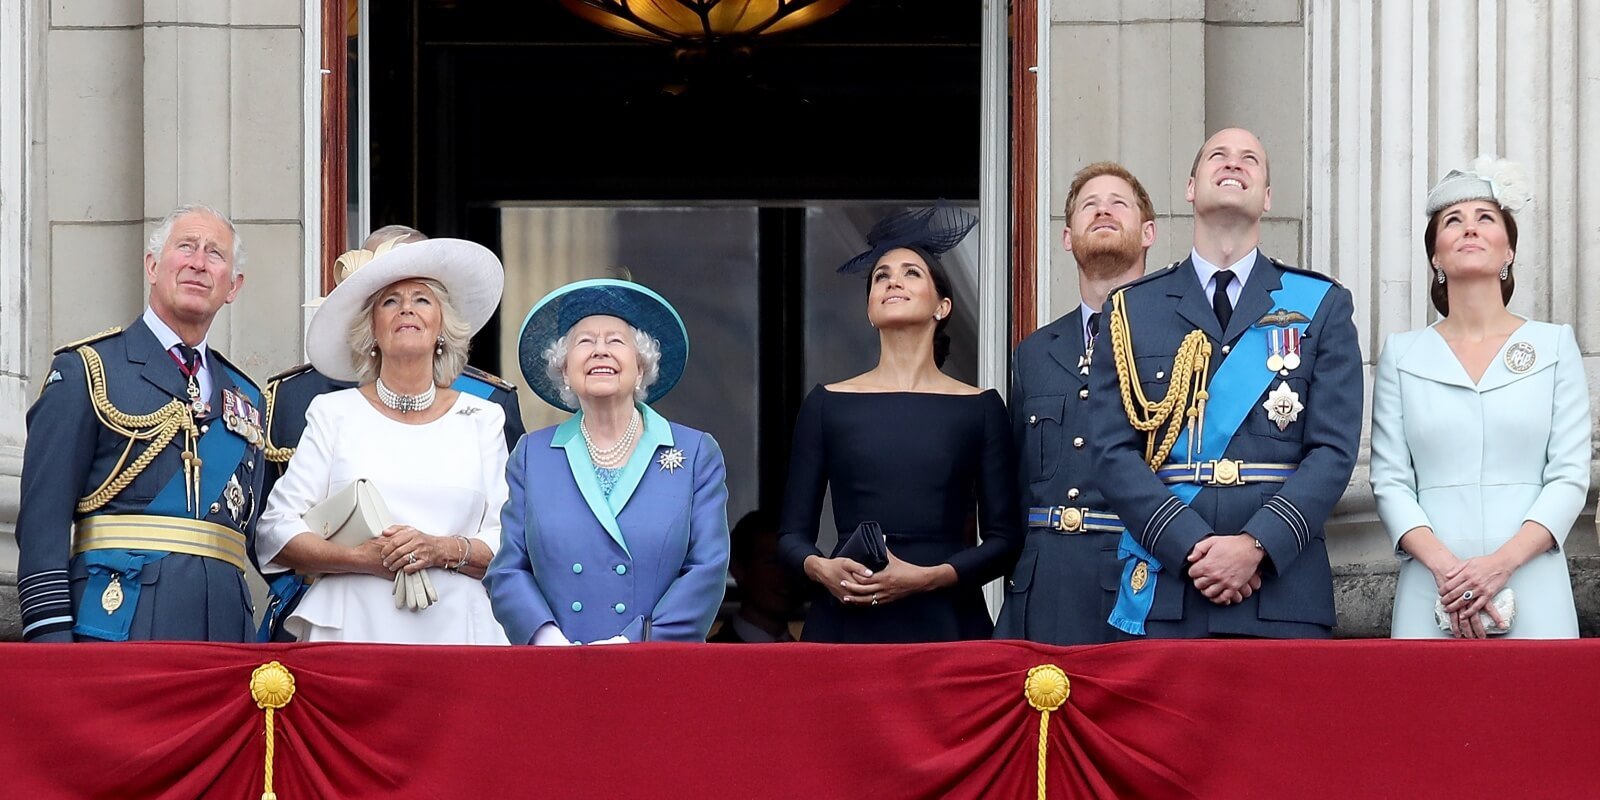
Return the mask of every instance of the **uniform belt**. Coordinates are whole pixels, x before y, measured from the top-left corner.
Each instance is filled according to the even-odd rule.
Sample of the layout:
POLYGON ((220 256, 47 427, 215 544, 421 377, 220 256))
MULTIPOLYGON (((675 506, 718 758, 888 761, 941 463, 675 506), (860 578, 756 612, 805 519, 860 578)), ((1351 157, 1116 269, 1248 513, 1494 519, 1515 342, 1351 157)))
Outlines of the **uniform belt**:
POLYGON ((1122 532, 1124 527, 1116 515, 1077 507, 1055 506, 1051 507, 1029 507, 1028 527, 1050 529, 1063 534, 1073 534, 1089 532, 1122 532))
POLYGON ((77 521, 73 553, 79 554, 92 550, 118 549, 163 551, 216 559, 232 565, 242 572, 247 571, 246 537, 243 533, 208 521, 149 515, 95 515, 77 521))
POLYGON ((1225 487, 1261 483, 1283 483, 1297 471, 1297 465, 1280 463, 1252 463, 1229 459, 1187 464, 1173 464, 1162 466, 1156 470, 1156 474, 1165 484, 1191 483, 1209 487, 1225 487))

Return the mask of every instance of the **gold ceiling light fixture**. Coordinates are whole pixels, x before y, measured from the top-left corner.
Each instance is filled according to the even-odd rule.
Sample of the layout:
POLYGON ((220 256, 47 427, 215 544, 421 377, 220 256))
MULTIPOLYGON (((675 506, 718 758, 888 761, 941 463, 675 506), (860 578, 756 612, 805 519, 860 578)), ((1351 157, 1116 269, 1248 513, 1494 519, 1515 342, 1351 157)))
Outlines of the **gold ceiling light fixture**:
POLYGON ((627 37, 670 44, 693 50, 704 50, 724 45, 742 48, 758 37, 787 32, 810 25, 831 15, 848 4, 851 0, 560 0, 569 11, 590 22, 627 37))

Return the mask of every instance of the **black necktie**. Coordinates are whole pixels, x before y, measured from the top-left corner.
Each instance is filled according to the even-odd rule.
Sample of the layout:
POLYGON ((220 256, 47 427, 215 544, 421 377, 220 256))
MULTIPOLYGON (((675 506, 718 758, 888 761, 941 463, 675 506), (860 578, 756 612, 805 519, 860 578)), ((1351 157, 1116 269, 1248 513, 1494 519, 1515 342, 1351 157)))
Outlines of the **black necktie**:
POLYGON ((1088 349, 1092 349, 1099 332, 1099 321, 1101 316, 1101 312, 1092 312, 1089 316, 1087 325, 1088 339, 1088 349))
POLYGON ((1233 310, 1232 304, 1228 296, 1227 290, 1235 275, 1229 270, 1220 270, 1215 275, 1215 288, 1212 300, 1213 309, 1223 330, 1227 329, 1233 310))
POLYGON ((197 349, 180 342, 175 347, 182 362, 180 366, 186 377, 194 377, 198 372, 200 355, 197 349))

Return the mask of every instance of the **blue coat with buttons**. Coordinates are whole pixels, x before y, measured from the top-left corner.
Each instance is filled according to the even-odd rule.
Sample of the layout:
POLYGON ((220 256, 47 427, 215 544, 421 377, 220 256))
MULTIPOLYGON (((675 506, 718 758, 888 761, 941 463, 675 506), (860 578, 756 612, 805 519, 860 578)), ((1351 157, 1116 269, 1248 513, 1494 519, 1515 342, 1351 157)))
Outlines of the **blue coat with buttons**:
POLYGON ((579 429, 579 417, 523 436, 511 455, 507 469, 509 497, 502 513, 502 544, 484 579, 496 617, 513 643, 530 643, 540 627, 553 621, 571 642, 595 642, 621 634, 631 640, 704 642, 723 598, 729 554, 725 468, 720 448, 709 434, 669 422, 647 406, 640 406, 644 424, 633 456, 623 468, 609 497, 602 491, 579 429))
MULTIPOLYGON (((1024 507, 1070 506, 1104 512, 1109 509, 1094 479, 1096 470, 1088 443, 1089 377, 1079 361, 1085 354, 1082 308, 1076 309, 1024 339, 1015 354, 1010 405, 1019 456, 1019 484, 1023 489, 1024 507)), ((1029 527, 1020 559, 1008 583, 994 638, 1023 639, 1057 645, 1095 644, 1128 638, 1107 622, 1115 601, 1122 566, 1117 554, 1118 533, 1088 531, 1073 533, 1029 527)), ((1110 342, 1102 333, 1096 348, 1110 342)))
MULTIPOLYGON (((1244 462, 1297 464, 1297 470, 1286 482, 1203 488, 1188 505, 1179 502, 1145 462, 1146 436, 1132 427, 1123 408, 1109 325, 1094 353, 1090 379, 1090 447, 1098 465, 1097 484, 1132 536, 1163 565, 1146 628, 1151 637, 1247 636, 1284 638, 1330 636, 1335 620, 1331 573, 1323 526, 1349 482, 1358 452, 1363 413, 1363 373, 1350 291, 1335 283, 1327 290, 1303 334, 1300 365, 1271 380, 1269 389, 1286 383, 1305 408, 1281 429, 1263 406, 1268 391, 1252 399, 1249 414, 1227 444, 1223 457, 1244 462), (1245 601, 1224 607, 1208 601, 1185 575, 1186 558, 1195 545, 1210 535, 1252 534, 1264 546, 1261 589, 1245 601)), ((1122 289, 1137 370, 1145 396, 1153 402, 1166 395, 1174 357, 1184 336, 1197 329, 1205 332, 1213 344, 1212 374, 1245 332, 1275 308, 1270 294, 1282 287, 1282 276, 1293 271, 1327 282, 1326 276, 1289 267, 1259 254, 1224 331, 1189 259, 1130 283, 1122 289)), ((1214 398, 1226 389, 1213 382, 1209 389, 1214 398)), ((1187 455, 1174 452, 1168 463, 1183 462, 1187 455)), ((1113 305, 1109 300, 1102 311, 1109 322, 1113 305)))

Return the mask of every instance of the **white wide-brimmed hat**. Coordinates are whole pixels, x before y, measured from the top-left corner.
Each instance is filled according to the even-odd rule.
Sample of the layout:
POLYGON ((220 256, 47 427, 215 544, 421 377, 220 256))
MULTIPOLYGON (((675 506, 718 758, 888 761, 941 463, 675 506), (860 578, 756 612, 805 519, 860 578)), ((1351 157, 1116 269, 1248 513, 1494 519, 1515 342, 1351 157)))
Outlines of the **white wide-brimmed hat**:
POLYGON ((504 269, 499 259, 488 249, 476 243, 460 239, 436 238, 407 244, 386 242, 374 251, 352 251, 341 258, 341 268, 348 274, 325 298, 311 320, 307 335, 307 352, 313 366, 330 379, 350 381, 357 380, 356 356, 345 337, 354 318, 370 296, 400 280, 428 278, 442 283, 450 294, 450 302, 475 335, 488 321, 499 305, 504 285, 504 269))

